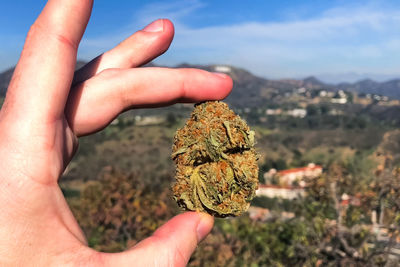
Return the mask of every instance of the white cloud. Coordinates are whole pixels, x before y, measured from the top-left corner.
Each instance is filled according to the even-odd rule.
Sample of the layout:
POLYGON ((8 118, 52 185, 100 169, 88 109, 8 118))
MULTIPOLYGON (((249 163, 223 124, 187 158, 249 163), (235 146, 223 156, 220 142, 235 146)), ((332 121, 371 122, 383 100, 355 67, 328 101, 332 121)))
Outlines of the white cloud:
MULTIPOLYGON (((398 26, 400 22, 400 11, 381 8, 374 3, 361 6, 344 7, 331 9, 313 18, 306 18, 280 22, 263 22, 247 21, 239 24, 229 25, 219 25, 196 28, 188 26, 188 21, 204 4, 198 0, 188 1, 165 2, 150 5, 135 15, 136 19, 132 24, 141 26, 157 18, 166 17, 174 21, 176 29, 175 40, 169 52, 157 61, 163 64, 177 64, 183 62, 206 64, 215 63, 231 64, 246 68, 258 74, 271 77, 296 77, 322 73, 364 72, 381 73, 383 69, 388 73, 400 73, 400 30, 398 26)), ((127 31, 98 38, 84 40, 83 50, 94 50, 113 46, 121 40, 122 36, 126 37, 131 32, 127 31)))
POLYGON ((139 11, 135 15, 138 22, 144 25, 156 19, 163 18, 168 18, 172 20, 177 22, 187 17, 192 15, 196 10, 205 6, 206 5, 198 0, 179 0, 177 1, 160 2, 149 4, 143 9, 139 11))

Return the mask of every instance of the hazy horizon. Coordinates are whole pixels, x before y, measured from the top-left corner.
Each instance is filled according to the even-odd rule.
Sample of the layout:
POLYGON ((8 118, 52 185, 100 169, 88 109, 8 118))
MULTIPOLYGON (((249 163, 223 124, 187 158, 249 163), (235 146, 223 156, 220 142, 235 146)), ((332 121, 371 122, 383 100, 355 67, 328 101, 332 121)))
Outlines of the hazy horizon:
MULTIPOLYGON (((296 77, 287 77, 289 76, 275 77, 269 76, 268 73, 263 75, 264 74, 255 73, 243 67, 235 65, 229 65, 230 66, 243 69, 251 73, 256 76, 272 80, 279 80, 292 79, 301 80, 310 77, 315 77, 319 80, 325 83, 329 84, 350 83, 354 83, 362 80, 369 79, 378 82, 384 82, 396 79, 400 79, 400 75, 380 74, 357 73, 351 72, 339 74, 332 74, 326 73, 318 75, 312 74, 296 77)), ((182 62, 175 65, 161 64, 169 67, 174 67, 182 64, 199 65, 226 65, 228 64, 219 64, 215 63, 205 64, 201 64, 186 62, 182 62)), ((0 70, 0 74, 7 71, 12 68, 15 67, 16 63, 15 64, 0 70)), ((78 61, 88 62, 90 60, 82 59, 78 59, 78 61)), ((156 60, 154 63, 158 64, 156 60)))

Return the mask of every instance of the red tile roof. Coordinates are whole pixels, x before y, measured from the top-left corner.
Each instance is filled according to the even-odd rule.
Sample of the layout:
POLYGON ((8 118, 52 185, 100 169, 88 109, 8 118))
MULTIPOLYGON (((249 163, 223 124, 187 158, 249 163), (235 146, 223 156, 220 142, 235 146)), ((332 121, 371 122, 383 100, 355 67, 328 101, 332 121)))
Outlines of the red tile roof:
POLYGON ((280 185, 272 185, 268 184, 268 185, 263 184, 259 184, 259 188, 268 188, 283 189, 287 189, 291 190, 298 189, 303 189, 303 187, 298 186, 280 185))
POLYGON ((322 166, 316 165, 312 167, 305 167, 289 169, 280 171, 278 171, 278 174, 283 175, 293 173, 299 172, 310 171, 320 169, 322 169, 322 166))

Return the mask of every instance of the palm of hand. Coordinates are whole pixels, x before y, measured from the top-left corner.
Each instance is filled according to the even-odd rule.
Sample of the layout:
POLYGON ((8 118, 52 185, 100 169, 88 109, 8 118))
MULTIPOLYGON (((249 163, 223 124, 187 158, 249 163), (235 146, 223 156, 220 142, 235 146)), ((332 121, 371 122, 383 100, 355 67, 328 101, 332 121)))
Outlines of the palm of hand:
POLYGON ((92 2, 88 0, 54 1, 49 2, 31 29, 8 91, 4 105, 0 113, 0 164, 2 171, 0 179, 2 215, 0 219, 0 265, 54 265, 58 264, 83 265, 127 265, 150 266, 185 265, 197 244, 212 228, 212 218, 205 214, 187 213, 175 217, 146 239, 129 251, 113 254, 99 253, 87 247, 85 237, 70 210, 57 183, 59 178, 77 148, 77 137, 95 132, 105 127, 120 113, 128 108, 167 105, 175 102, 198 101, 209 99, 221 99, 229 93, 232 83, 228 77, 192 69, 136 68, 161 54, 168 48, 173 36, 173 25, 167 20, 159 20, 128 38, 118 46, 99 57, 74 74, 77 47, 89 18, 92 2))

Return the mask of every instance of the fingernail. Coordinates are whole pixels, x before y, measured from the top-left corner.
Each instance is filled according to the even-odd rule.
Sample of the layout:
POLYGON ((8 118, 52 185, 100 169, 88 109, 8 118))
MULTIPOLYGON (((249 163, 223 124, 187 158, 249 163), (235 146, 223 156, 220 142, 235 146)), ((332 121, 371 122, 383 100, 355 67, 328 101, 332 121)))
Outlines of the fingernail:
POLYGON ((164 24, 163 19, 159 19, 155 21, 146 26, 143 30, 143 31, 148 32, 159 32, 163 31, 164 27, 164 24))
POLYGON ((214 218, 210 215, 204 213, 200 213, 198 214, 202 217, 201 218, 197 226, 197 238, 198 242, 202 241, 209 233, 211 230, 213 226, 214 218))
POLYGON ((223 78, 227 78, 228 75, 224 74, 225 73, 214 72, 212 73, 218 76, 223 78))

